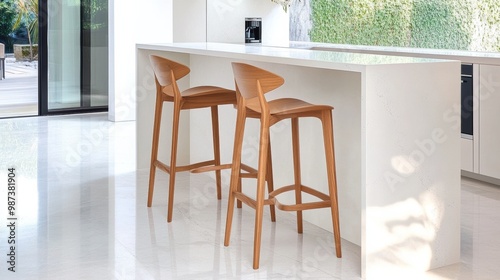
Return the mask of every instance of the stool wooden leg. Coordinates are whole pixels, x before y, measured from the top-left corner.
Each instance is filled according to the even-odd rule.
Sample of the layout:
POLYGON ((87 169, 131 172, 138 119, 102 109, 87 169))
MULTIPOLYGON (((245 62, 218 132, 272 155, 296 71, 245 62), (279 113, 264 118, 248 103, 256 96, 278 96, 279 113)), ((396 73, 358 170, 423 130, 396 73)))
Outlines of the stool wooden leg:
MULTIPOLYGON (((218 111, 218 107, 216 106, 212 106, 211 108, 212 128, 213 142, 214 156, 215 166, 220 166, 221 162, 220 161, 220 149, 219 132, 218 111)), ((220 169, 215 171, 216 179, 217 199, 220 200, 221 198, 221 173, 220 169)))
POLYGON ((324 141, 326 160, 327 171, 331 206, 331 210, 333 227, 335 244, 336 251, 336 255, 339 259, 342 255, 341 250, 341 244, 338 206, 337 189, 334 146, 333 129, 332 113, 329 109, 328 111, 323 111, 322 116, 322 120, 324 141))
MULTIPOLYGON (((268 189, 268 193, 271 193, 274 189, 273 173, 272 164, 272 163, 271 142, 269 137, 268 142, 268 150, 267 167, 266 178, 268 189)), ((271 221, 274 222, 276 221, 275 206, 276 205, 272 204, 271 203, 270 208, 271 221)))
POLYGON ((178 136, 180 116, 181 106, 179 102, 174 102, 172 134, 171 158, 170 167, 169 189, 168 204, 167 222, 172 222, 174 192, 176 173, 176 162, 177 154, 178 136))
MULTIPOLYGON (((242 190, 242 181, 241 176, 238 181, 237 192, 241 192, 242 190)), ((242 208, 242 202, 239 200, 237 200, 237 208, 242 208)))
POLYGON ((163 101, 159 95, 157 95, 155 109, 154 121, 152 143, 152 148, 150 168, 149 186, 148 193, 147 207, 151 207, 152 203, 154 188, 156 168, 156 164, 158 151, 159 140, 161 120, 163 104, 163 101))
POLYGON ((254 230, 254 248, 253 269, 259 269, 260 251, 261 243, 262 223, 264 200, 264 193, 267 171, 266 171, 268 155, 269 141, 269 119, 263 114, 261 118, 260 140, 259 151, 258 173, 257 178, 256 210, 255 225, 254 230))
MULTIPOLYGON (((291 118, 292 130, 292 138, 293 152, 294 172, 295 194, 296 204, 302 204, 302 190, 301 177, 300 158, 300 154, 299 131, 299 122, 298 118, 291 118)), ((303 233, 303 224, 302 211, 297 211, 297 229, 298 233, 303 233)))
POLYGON ((246 120, 244 105, 239 103, 238 102, 238 107, 234 141, 232 167, 231 171, 230 188, 228 200, 228 205, 226 221, 226 225, 224 242, 224 246, 228 246, 230 242, 230 238, 232 222, 233 218, 234 207, 234 203, 236 199, 234 193, 239 191, 241 187, 240 171, 241 161, 241 153, 243 142, 244 131, 245 125, 245 118, 246 120))

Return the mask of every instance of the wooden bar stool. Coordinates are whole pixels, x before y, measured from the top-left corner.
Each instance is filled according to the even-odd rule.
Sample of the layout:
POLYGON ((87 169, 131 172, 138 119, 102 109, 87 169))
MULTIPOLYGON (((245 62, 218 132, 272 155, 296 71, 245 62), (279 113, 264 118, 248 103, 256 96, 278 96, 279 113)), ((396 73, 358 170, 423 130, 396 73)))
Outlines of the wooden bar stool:
POLYGON ((156 168, 158 168, 170 174, 169 183, 168 208, 167 221, 172 222, 172 217, 174 194, 175 176, 176 172, 189 171, 195 172, 216 171, 216 178, 217 198, 221 200, 221 175, 220 170, 226 168, 230 168, 231 164, 221 165, 220 160, 219 134, 218 115, 218 105, 231 104, 236 104, 236 98, 235 91, 219 87, 211 86, 202 86, 190 88, 182 92, 180 92, 176 81, 187 75, 191 70, 186 66, 159 56, 151 55, 150 60, 154 71, 157 91, 156 92, 156 101, 153 134, 149 184, 148 199, 147 206, 151 207, 153 196, 156 168), (176 166, 180 111, 184 110, 202 108, 207 108, 211 108, 214 159, 184 166, 176 166), (174 106, 173 111, 172 141, 170 165, 165 164, 157 159, 162 111, 164 102, 173 102, 174 106))
POLYGON ((335 168, 332 111, 333 107, 325 105, 313 105, 297 99, 283 98, 267 102, 263 95, 281 86, 285 82, 282 77, 262 69, 247 64, 237 63, 232 63, 238 99, 237 106, 237 117, 230 188, 224 245, 229 246, 235 199, 241 201, 256 210, 254 233, 254 246, 253 269, 259 268, 263 205, 275 205, 278 209, 286 211, 297 211, 297 220, 298 232, 302 234, 302 211, 310 209, 331 208, 336 253, 337 257, 341 258, 341 246, 335 168), (306 186, 302 185, 300 171, 299 134, 298 121, 299 117, 315 117, 320 119, 322 123, 329 191, 328 195, 306 186), (268 150, 270 146, 270 136, 269 131, 271 126, 284 119, 291 119, 294 169, 294 184, 282 187, 270 192, 268 199, 264 199, 264 186, 265 180, 270 174, 266 171, 269 166, 270 154, 268 150), (246 117, 260 117, 260 135, 259 154, 257 174, 257 192, 255 200, 242 193, 239 184, 241 176, 240 170, 242 146, 246 117), (286 205, 279 202, 275 196, 291 190, 295 193, 296 204, 286 205), (319 198, 318 202, 302 203, 302 191, 319 198))

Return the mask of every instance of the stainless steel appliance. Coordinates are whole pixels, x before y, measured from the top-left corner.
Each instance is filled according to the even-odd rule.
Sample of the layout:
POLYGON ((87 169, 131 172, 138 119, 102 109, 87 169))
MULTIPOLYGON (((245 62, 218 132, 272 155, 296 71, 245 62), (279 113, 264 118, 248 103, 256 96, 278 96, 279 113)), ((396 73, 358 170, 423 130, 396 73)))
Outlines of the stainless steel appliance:
POLYGON ((245 18, 245 43, 262 43, 262 19, 260 18, 245 18))

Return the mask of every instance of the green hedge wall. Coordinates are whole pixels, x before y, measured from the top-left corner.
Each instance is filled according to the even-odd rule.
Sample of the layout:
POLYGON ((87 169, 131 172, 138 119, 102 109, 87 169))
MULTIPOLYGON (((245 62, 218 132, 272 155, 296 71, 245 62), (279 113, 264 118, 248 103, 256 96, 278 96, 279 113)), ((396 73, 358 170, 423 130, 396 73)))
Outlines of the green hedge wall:
POLYGON ((311 41, 345 44, 408 47, 500 52, 500 1, 496 0, 311 0, 311 13, 313 26, 310 32, 311 41))

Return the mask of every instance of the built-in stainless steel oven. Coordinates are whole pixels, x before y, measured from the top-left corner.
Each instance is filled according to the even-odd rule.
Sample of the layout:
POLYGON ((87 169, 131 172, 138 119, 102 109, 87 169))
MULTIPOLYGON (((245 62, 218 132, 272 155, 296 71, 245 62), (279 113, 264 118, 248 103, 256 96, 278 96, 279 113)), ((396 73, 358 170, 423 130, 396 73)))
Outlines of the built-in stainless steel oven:
POLYGON ((473 64, 462 64, 461 69, 461 129, 462 137, 465 138, 472 139, 473 135, 473 110, 474 106, 473 93, 473 64))

